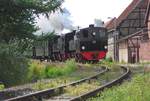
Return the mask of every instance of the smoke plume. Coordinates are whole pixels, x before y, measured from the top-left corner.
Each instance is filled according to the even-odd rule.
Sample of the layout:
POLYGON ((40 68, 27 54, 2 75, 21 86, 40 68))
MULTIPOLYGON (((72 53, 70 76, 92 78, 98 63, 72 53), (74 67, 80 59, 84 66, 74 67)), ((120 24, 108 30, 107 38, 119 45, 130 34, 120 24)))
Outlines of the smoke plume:
POLYGON ((70 19, 71 16, 69 15, 71 15, 69 11, 65 8, 62 9, 63 12, 57 11, 55 13, 49 14, 49 17, 48 20, 45 16, 41 15, 37 18, 36 17, 37 25, 40 29, 35 33, 37 34, 41 34, 43 32, 45 33, 54 31, 59 34, 65 29, 72 30, 74 29, 73 24, 73 23, 70 19))

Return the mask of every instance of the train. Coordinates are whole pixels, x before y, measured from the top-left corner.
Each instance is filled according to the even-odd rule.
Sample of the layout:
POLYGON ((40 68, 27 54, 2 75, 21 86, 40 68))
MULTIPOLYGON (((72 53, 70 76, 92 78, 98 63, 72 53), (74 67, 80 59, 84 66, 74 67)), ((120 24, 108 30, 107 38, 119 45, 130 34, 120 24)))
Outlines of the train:
POLYGON ((80 29, 61 35, 54 35, 52 39, 48 40, 41 41, 37 42, 33 45, 33 52, 32 57, 35 59, 45 59, 53 61, 64 61, 68 59, 74 58, 75 60, 80 62, 87 61, 98 61, 105 58, 107 53, 107 32, 106 28, 102 27, 97 27, 92 24, 85 28, 80 29))

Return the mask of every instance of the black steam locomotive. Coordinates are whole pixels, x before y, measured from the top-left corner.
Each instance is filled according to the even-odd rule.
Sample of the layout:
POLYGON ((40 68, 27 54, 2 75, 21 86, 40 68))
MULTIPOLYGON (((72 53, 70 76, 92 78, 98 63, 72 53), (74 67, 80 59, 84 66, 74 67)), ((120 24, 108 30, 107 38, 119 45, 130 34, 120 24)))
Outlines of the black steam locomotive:
POLYGON ((89 27, 68 33, 67 33, 64 35, 55 35, 53 39, 40 42, 38 42, 34 45, 33 50, 33 57, 37 59, 49 59, 53 61, 57 60, 60 61, 64 61, 71 58, 75 58, 78 61, 97 61, 101 59, 105 58, 107 51, 107 38, 106 29, 103 27, 94 27, 94 25, 89 25, 89 27))

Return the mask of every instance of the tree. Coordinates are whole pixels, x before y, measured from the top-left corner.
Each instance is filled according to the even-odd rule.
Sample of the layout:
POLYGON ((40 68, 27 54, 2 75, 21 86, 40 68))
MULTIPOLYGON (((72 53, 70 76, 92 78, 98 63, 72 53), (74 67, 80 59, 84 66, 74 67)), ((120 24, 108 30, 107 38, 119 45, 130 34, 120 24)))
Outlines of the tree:
POLYGON ((54 30, 53 32, 44 33, 40 34, 42 35, 36 36, 36 41, 40 41, 51 40, 53 39, 55 34, 56 34, 54 30))
POLYGON ((4 42, 8 42, 13 39, 16 38, 21 39, 28 38, 32 38, 34 37, 33 32, 34 32, 38 29, 35 26, 35 16, 38 16, 39 14, 43 14, 47 16, 48 16, 49 13, 53 12, 58 9, 60 9, 60 5, 62 4, 62 1, 58 0, 1 0, 0 3, 0 39, 4 41, 4 42))
POLYGON ((23 53, 23 49, 25 51, 30 40, 35 38, 35 35, 33 35, 33 31, 34 32, 38 29, 35 25, 35 17, 39 15, 40 14, 42 14, 46 16, 49 16, 49 13, 53 12, 58 9, 60 9, 60 5, 61 5, 63 1, 57 0, 0 0, 0 42, 3 42, 9 44, 13 42, 19 42, 18 44, 19 46, 17 50, 20 50, 21 55, 23 53), (20 42, 21 45, 19 45, 20 42))
POLYGON ((53 12, 58 9, 60 9, 60 4, 61 6, 62 1, 54 0, 0 0, 0 81, 4 83, 7 86, 18 84, 26 82, 24 81, 28 73, 28 60, 25 59, 22 54, 23 54, 26 49, 28 48, 29 44, 35 37, 35 35, 33 35, 33 31, 34 32, 38 29, 35 25, 35 17, 39 15, 40 14, 44 14, 42 15, 48 16, 49 13, 53 12))

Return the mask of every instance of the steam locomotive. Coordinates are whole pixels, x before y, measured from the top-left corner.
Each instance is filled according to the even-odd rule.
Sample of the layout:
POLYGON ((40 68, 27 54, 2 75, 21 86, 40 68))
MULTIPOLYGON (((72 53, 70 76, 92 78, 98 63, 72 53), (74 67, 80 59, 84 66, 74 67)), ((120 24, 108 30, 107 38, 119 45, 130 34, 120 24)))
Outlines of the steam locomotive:
POLYGON ((103 27, 96 27, 93 25, 89 25, 89 27, 67 33, 64 35, 55 35, 53 39, 51 40, 47 40, 40 42, 35 43, 34 47, 33 48, 33 58, 38 59, 48 59, 52 61, 64 61, 71 58, 75 58, 77 62, 78 61, 97 61, 102 59, 105 58, 107 51, 107 38, 106 29, 103 27))

